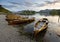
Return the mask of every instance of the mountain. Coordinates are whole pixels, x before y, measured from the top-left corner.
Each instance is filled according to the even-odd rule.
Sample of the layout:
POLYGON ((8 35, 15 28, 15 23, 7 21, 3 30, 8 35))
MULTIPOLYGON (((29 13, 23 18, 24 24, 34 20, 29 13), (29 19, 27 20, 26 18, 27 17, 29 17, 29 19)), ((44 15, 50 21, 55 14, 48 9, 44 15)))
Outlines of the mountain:
POLYGON ((8 14, 13 13, 3 7, 2 6, 1 4, 0 6, 0 13, 10 13, 8 14))
POLYGON ((46 10, 41 10, 38 12, 42 15, 43 15, 47 16, 51 14, 50 13, 51 9, 44 9, 46 10))

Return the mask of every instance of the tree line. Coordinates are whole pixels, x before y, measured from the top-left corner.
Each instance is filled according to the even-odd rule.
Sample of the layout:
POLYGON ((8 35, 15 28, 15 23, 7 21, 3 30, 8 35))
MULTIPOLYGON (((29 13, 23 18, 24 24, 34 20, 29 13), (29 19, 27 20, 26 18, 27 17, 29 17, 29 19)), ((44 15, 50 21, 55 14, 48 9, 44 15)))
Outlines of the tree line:
POLYGON ((36 13, 35 11, 29 10, 24 10, 20 12, 20 14, 25 15, 32 15, 36 13))
POLYGON ((59 15, 60 17, 60 9, 58 10, 54 10, 56 9, 50 11, 51 16, 52 15, 59 15))

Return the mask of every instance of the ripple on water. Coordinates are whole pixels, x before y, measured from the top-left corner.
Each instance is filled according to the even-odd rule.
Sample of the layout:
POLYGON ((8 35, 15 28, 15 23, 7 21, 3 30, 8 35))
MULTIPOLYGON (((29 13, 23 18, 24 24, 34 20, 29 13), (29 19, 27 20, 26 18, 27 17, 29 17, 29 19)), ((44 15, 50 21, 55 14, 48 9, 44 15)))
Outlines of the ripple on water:
MULTIPOLYGON (((29 28, 29 27, 34 28, 33 25, 35 24, 32 23, 24 26, 23 24, 23 26, 19 26, 15 27, 16 26, 11 26, 7 25, 7 22, 5 20, 5 15, 0 15, 0 41, 3 42, 31 42, 29 41, 33 42, 37 42, 36 41, 31 39, 26 36, 22 35, 19 35, 19 32, 16 31, 20 30, 17 28, 20 28, 21 31, 21 28, 29 28), (26 26, 27 26, 28 27, 26 27, 26 26)), ((59 38, 60 32, 60 23, 58 23, 58 16, 42 16, 37 15, 34 17, 38 17, 39 19, 35 18, 38 20, 39 20, 41 16, 42 19, 44 17, 48 18, 49 22, 47 30, 43 38, 43 41, 46 42, 60 42, 60 36, 59 38)), ((30 37, 31 37, 31 36, 30 35, 30 37)), ((40 38, 41 38, 41 37, 40 36, 40 38)))

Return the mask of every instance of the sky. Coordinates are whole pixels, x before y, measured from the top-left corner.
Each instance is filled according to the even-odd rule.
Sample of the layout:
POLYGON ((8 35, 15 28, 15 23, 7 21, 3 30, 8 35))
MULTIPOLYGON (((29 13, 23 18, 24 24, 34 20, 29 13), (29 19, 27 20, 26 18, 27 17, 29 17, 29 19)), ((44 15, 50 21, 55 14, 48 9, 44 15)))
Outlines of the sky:
POLYGON ((5 8, 11 11, 15 12, 23 10, 31 10, 38 11, 48 9, 60 9, 60 0, 0 0, 0 4, 5 8))

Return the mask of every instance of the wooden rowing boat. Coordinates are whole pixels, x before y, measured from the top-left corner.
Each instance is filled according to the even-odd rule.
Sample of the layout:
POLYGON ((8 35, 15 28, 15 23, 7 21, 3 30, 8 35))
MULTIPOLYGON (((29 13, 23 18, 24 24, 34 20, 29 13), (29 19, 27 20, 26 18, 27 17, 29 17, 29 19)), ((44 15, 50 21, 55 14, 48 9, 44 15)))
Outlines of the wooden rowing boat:
POLYGON ((19 18, 23 18, 23 17, 16 15, 12 14, 10 15, 6 15, 6 21, 11 21, 19 18))
POLYGON ((34 29, 34 34, 35 36, 40 32, 44 30, 48 27, 48 19, 44 18, 42 19, 41 19, 35 24, 34 29))
POLYGON ((19 19, 21 20, 16 19, 12 21, 8 21, 9 24, 19 24, 30 23, 34 21, 34 18, 29 19, 27 18, 25 19, 19 19))
POLYGON ((13 24, 14 25, 19 24, 30 23, 34 21, 36 19, 33 17, 31 18, 18 16, 16 15, 8 15, 10 16, 6 16, 6 20, 10 26, 10 23, 12 25, 13 24))

